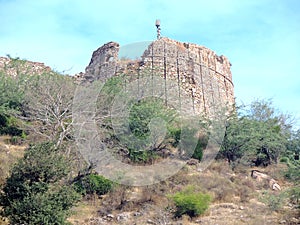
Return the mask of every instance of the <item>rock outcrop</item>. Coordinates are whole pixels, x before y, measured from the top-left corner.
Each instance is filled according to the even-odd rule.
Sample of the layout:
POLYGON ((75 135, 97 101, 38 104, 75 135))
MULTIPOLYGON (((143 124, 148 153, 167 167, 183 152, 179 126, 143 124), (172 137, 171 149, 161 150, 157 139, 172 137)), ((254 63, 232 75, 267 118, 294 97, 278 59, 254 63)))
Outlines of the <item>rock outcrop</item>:
POLYGON ((280 191, 281 189, 281 188, 277 181, 268 175, 259 171, 255 170, 252 170, 251 172, 251 176, 252 178, 257 180, 259 182, 268 182, 268 184, 270 188, 271 189, 275 191, 280 191))

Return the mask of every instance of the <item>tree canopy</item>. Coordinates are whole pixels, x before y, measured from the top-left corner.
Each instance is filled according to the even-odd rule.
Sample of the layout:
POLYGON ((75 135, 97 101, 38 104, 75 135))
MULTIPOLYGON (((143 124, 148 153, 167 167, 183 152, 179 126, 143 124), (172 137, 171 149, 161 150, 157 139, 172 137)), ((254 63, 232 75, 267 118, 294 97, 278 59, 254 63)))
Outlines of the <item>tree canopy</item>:
POLYGON ((286 117, 282 114, 274 109, 271 101, 257 100, 252 103, 249 107, 242 107, 237 110, 237 112, 230 116, 227 123, 225 136, 220 153, 223 157, 227 158, 229 162, 233 165, 238 162, 242 162, 249 165, 266 166, 273 163, 277 163, 280 155, 286 151, 289 136, 291 132, 291 125, 286 117))

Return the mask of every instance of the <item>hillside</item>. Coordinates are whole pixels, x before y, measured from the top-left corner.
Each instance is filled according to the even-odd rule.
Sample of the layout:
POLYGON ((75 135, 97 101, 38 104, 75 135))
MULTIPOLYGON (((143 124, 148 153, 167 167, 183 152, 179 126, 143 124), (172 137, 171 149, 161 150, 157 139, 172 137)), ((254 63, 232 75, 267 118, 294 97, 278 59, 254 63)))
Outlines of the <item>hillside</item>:
MULTIPOLYGON (((197 166, 187 166, 181 171, 173 177, 159 184, 151 186, 138 188, 124 187, 119 188, 112 192, 99 198, 92 197, 82 202, 75 209, 76 214, 69 219, 75 224, 177 224, 219 224, 223 225, 230 224, 297 224, 299 223, 297 210, 291 205, 286 205, 278 211, 273 211, 283 200, 279 196, 289 188, 291 184, 279 176, 278 179, 282 188, 281 193, 270 189, 267 182, 260 182, 250 177, 251 169, 235 172, 233 172, 225 162, 215 162, 204 172, 197 172, 197 166), (187 185, 192 185, 202 191, 207 192, 214 196, 213 201, 204 215, 192 218, 185 216, 181 218, 174 218, 173 213, 175 209, 173 203, 166 196, 184 189, 187 185), (266 193, 277 198, 276 202, 269 202, 263 203, 266 193)), ((267 174, 279 174, 286 165, 280 165, 265 169, 267 174)))
MULTIPOLYGON (((290 117, 273 108, 271 100, 257 100, 249 106, 239 106, 226 112, 226 120, 222 142, 207 169, 203 169, 203 163, 209 157, 212 131, 211 127, 215 126, 211 117, 200 116, 187 120, 179 114, 175 107, 169 107, 165 100, 166 92, 162 92, 164 100, 144 98, 132 103, 129 108, 116 107, 116 100, 129 98, 124 91, 130 89, 129 82, 135 83, 135 75, 142 75, 141 71, 135 68, 136 64, 126 63, 123 72, 107 79, 99 94, 95 88, 88 99, 78 97, 94 82, 87 82, 86 74, 74 77, 58 74, 43 64, 8 58, 0 58, 2 62, 0 72, 0 177, 1 190, 0 195, 0 214, 4 219, 1 224, 33 224, 101 224, 236 224, 299 224, 300 172, 299 152, 300 140, 300 131, 294 129, 290 117), (129 185, 136 181, 128 179, 126 171, 110 174, 114 169, 109 160, 121 162, 129 168, 135 168, 142 182, 154 179, 158 181, 145 185, 129 185), (171 176, 162 180, 164 167, 156 168, 171 160, 185 164, 178 172, 168 171, 171 176), (162 173, 152 175, 140 174, 143 168, 153 167, 162 173), (99 158, 99 154, 104 152, 114 157, 108 158, 99 158), (98 167, 106 168, 106 179, 98 167), (123 132, 122 122, 131 133, 123 132), (118 109, 119 114, 113 116, 112 109, 118 109), (91 105, 97 110, 93 115, 90 110, 91 105), (121 112, 128 110, 127 118, 121 112), (91 136, 100 142, 88 140, 91 136), (188 151, 191 145, 193 152, 188 151), (132 73, 126 74, 130 68, 132 73), (87 152, 90 148, 95 151, 87 152), (97 165, 101 161, 104 165, 97 165)), ((200 84, 190 79, 186 86, 200 84)), ((206 94, 210 92, 199 87, 198 91, 206 94)), ((140 82, 137 90, 145 90, 140 82)), ((195 68, 192 63, 182 66, 195 68)), ((151 74, 146 68, 144 76, 151 74)))
MULTIPOLYGON (((133 187, 119 186, 109 193, 101 196, 93 195, 83 198, 74 209, 74 213, 68 220, 74 224, 82 225, 111 224, 201 224, 227 224, 254 224, 298 224, 299 211, 291 204, 284 205, 278 212, 273 210, 284 200, 280 195, 288 190, 293 184, 286 181, 280 172, 286 169, 286 164, 281 164, 263 169, 259 169, 277 179, 281 187, 281 192, 271 190, 267 181, 261 181, 251 178, 251 168, 240 168, 234 173, 225 161, 215 161, 206 171, 202 172, 197 171, 197 165, 188 165, 173 177, 165 181, 155 185, 144 187, 133 187), (202 191, 210 193, 214 198, 213 202, 203 216, 191 218, 187 216, 180 218, 175 218, 172 214, 175 208, 172 202, 167 196, 183 189, 188 185, 192 185, 202 191), (271 202, 266 203, 263 199, 266 193, 278 198, 271 202)), ((1 171, 7 175, 8 169, 18 158, 22 157, 25 146, 11 145, 6 137, 3 136, 0 143, 1 147, 1 171)))

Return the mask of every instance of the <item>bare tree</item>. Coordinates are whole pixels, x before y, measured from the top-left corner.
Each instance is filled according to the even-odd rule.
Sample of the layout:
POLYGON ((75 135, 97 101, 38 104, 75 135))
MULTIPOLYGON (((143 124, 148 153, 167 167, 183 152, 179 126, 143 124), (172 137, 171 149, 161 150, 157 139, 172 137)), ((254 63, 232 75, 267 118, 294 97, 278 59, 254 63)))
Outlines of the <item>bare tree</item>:
POLYGON ((57 146, 61 144, 64 139, 71 137, 72 123, 72 104, 75 87, 73 80, 71 77, 53 73, 46 73, 46 74, 31 77, 27 84, 24 99, 25 97, 24 107, 25 117, 29 122, 29 129, 41 137, 55 142, 57 146))

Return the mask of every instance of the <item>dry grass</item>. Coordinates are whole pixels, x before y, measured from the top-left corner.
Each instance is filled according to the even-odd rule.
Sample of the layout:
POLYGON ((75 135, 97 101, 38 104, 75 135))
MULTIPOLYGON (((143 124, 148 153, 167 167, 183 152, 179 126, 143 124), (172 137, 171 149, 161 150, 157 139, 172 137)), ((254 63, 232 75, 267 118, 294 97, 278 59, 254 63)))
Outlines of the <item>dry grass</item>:
POLYGON ((8 136, 0 136, 0 184, 2 184, 5 182, 5 178, 9 175, 9 172, 12 166, 18 159, 22 157, 24 153, 24 149, 27 147, 25 146, 11 145, 9 139, 10 141, 10 137, 8 136))
MULTIPOLYGON (((227 163, 215 161, 208 169, 203 172, 198 172, 195 166, 185 166, 179 173, 168 179, 155 185, 135 188, 135 187, 118 186, 112 191, 99 200, 97 204, 93 203, 86 203, 77 207, 78 213, 71 217, 70 221, 74 224, 101 224, 94 221, 100 221, 109 214, 116 216, 110 221, 104 220, 106 224, 150 224, 146 221, 151 221, 155 224, 199 224, 208 225, 212 224, 227 225, 234 225, 247 224, 251 225, 262 224, 270 225, 277 224, 282 220, 287 221, 287 224, 292 224, 293 218, 297 218, 296 214, 288 209, 273 213, 267 205, 259 201, 259 192, 270 188, 258 182, 250 177, 251 169, 242 167, 238 170, 232 171, 227 163), (185 188, 188 185, 192 185, 198 190, 212 195, 214 200, 206 214, 195 218, 190 218, 186 215, 181 218, 174 218, 173 209, 173 203, 167 196, 185 188), (116 218, 123 213, 131 215, 129 219, 125 221, 117 221, 116 218), (136 212, 141 213, 141 216, 132 216, 136 212)), ((280 173, 280 169, 274 168, 268 168, 268 171, 263 171, 270 175, 280 173)), ((274 176, 277 180, 280 175, 274 176)))
POLYGON ((83 224, 90 219, 98 215, 98 210, 97 210, 100 206, 101 205, 101 201, 97 198, 95 199, 93 199, 80 202, 73 210, 73 215, 67 220, 70 222, 75 225, 81 225, 83 224))
MULTIPOLYGON (((241 168, 237 171, 232 171, 228 164, 224 162, 214 162, 208 169, 203 172, 198 172, 195 166, 187 166, 174 176, 158 184, 144 187, 136 187, 116 186, 114 190, 104 196, 100 199, 96 198, 96 200, 87 199, 75 208, 76 213, 68 220, 74 224, 101 224, 96 221, 103 221, 103 217, 106 224, 148 224, 148 221, 153 221, 153 224, 201 224, 205 225, 216 224, 222 225, 259 224, 277 224, 282 220, 287 221, 287 224, 294 224, 289 221, 298 216, 295 213, 288 209, 278 212, 272 212, 267 205, 259 201, 259 192, 270 188, 256 182, 258 181, 252 179, 250 175, 251 169, 241 168), (202 216, 194 218, 190 218, 186 216, 182 218, 174 218, 172 201, 167 196, 185 188, 188 185, 192 185, 198 190, 212 195, 214 200, 206 214, 202 216), (130 215, 126 221, 118 221, 117 218, 122 213, 130 215), (114 215, 114 219, 109 221, 104 219, 109 214, 114 215), (140 216, 133 216, 136 212, 140 213, 140 216)), ((269 168, 266 172, 270 175, 274 172, 276 179, 280 178, 280 169, 274 168, 269 168)))

